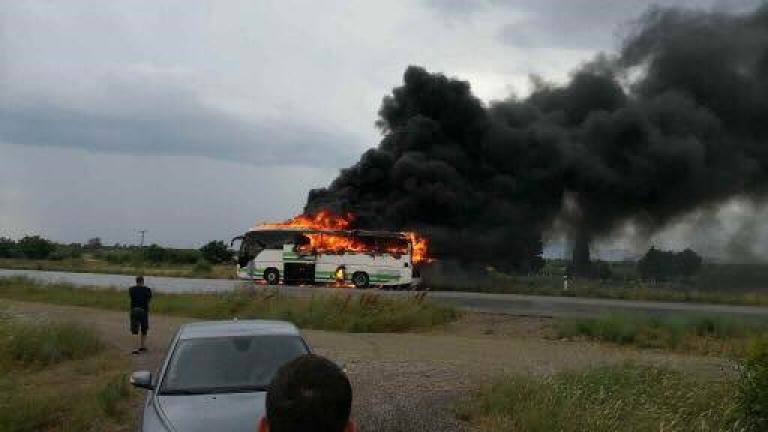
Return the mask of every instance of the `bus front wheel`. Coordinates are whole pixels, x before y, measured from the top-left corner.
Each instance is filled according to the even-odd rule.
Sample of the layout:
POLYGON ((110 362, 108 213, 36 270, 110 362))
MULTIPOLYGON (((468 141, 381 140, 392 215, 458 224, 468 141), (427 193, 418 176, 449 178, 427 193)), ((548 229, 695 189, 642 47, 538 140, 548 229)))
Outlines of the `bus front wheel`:
POLYGON ((279 282, 279 271, 274 268, 270 268, 266 270, 265 271, 263 276, 265 281, 270 285, 277 285, 279 282))
POLYGON ((363 272, 355 272, 352 277, 352 281, 355 287, 359 289, 367 288, 369 284, 369 277, 367 273, 363 272))

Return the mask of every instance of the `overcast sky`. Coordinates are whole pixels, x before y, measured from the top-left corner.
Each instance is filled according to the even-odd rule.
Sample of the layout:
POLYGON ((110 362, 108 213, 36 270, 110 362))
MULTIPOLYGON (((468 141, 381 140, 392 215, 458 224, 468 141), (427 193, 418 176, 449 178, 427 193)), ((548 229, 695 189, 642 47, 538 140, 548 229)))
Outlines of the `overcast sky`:
POLYGON ((400 84, 404 68, 412 64, 470 81, 474 92, 485 101, 527 94, 529 74, 538 74, 550 80, 565 80, 569 71, 602 50, 614 50, 633 20, 652 4, 726 8, 740 8, 756 2, 747 0, 642 1, 638 0, 566 0, 285 1, 27 1, 5 2, 0 10, 0 235, 15 237, 34 233, 65 242, 81 242, 98 235, 107 243, 134 243, 139 229, 148 229, 148 242, 196 247, 211 239, 228 239, 260 221, 282 220, 301 212, 309 188, 326 185, 340 169, 354 162, 365 149, 376 145, 380 136, 374 125, 381 98, 400 84))

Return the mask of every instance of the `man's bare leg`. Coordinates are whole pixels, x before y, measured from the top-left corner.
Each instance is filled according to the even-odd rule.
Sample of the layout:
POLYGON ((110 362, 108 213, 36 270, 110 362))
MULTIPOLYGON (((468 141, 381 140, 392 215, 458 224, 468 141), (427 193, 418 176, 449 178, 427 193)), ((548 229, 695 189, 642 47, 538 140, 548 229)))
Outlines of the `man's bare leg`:
POLYGON ((145 341, 146 335, 140 333, 139 338, 139 349, 144 350, 145 348, 145 341))

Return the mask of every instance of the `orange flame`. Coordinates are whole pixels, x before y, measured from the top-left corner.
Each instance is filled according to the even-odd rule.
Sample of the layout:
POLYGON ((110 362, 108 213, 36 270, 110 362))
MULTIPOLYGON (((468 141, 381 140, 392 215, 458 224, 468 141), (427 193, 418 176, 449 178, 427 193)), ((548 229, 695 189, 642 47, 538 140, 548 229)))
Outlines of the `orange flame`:
POLYGON ((258 225, 261 227, 268 228, 299 228, 325 230, 344 230, 349 229, 355 218, 353 214, 349 213, 341 216, 335 214, 325 209, 314 215, 308 215, 302 214, 281 223, 271 223, 258 225))
MULTIPOLYGON (((323 233, 306 233, 303 235, 309 239, 309 244, 299 246, 299 250, 305 253, 332 253, 355 252, 365 253, 384 252, 397 256, 407 253, 407 245, 394 239, 390 243, 374 244, 362 238, 352 237, 343 234, 323 233)), ((341 231, 350 229, 355 219, 354 214, 337 215, 330 211, 324 209, 313 215, 302 214, 281 223, 271 223, 258 225, 262 228, 293 228, 323 230, 336 230, 341 231)), ((428 243, 426 239, 413 232, 404 232, 412 246, 412 262, 417 263, 427 260, 428 252, 428 243)))
POLYGON ((428 243, 426 238, 420 236, 414 232, 406 232, 411 242, 412 246, 412 262, 417 263, 428 261, 428 243))

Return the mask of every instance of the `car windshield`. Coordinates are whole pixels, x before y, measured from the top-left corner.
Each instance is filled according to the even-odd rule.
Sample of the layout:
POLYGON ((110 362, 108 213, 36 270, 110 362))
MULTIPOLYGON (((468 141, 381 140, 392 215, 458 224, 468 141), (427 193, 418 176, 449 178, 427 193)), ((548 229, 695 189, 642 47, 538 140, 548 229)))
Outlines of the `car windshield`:
POLYGON ((251 391, 264 391, 273 376, 280 367, 294 358, 307 352, 307 347, 299 336, 235 336, 225 337, 199 338, 182 340, 176 346, 160 389, 160 394, 196 394, 251 391))

